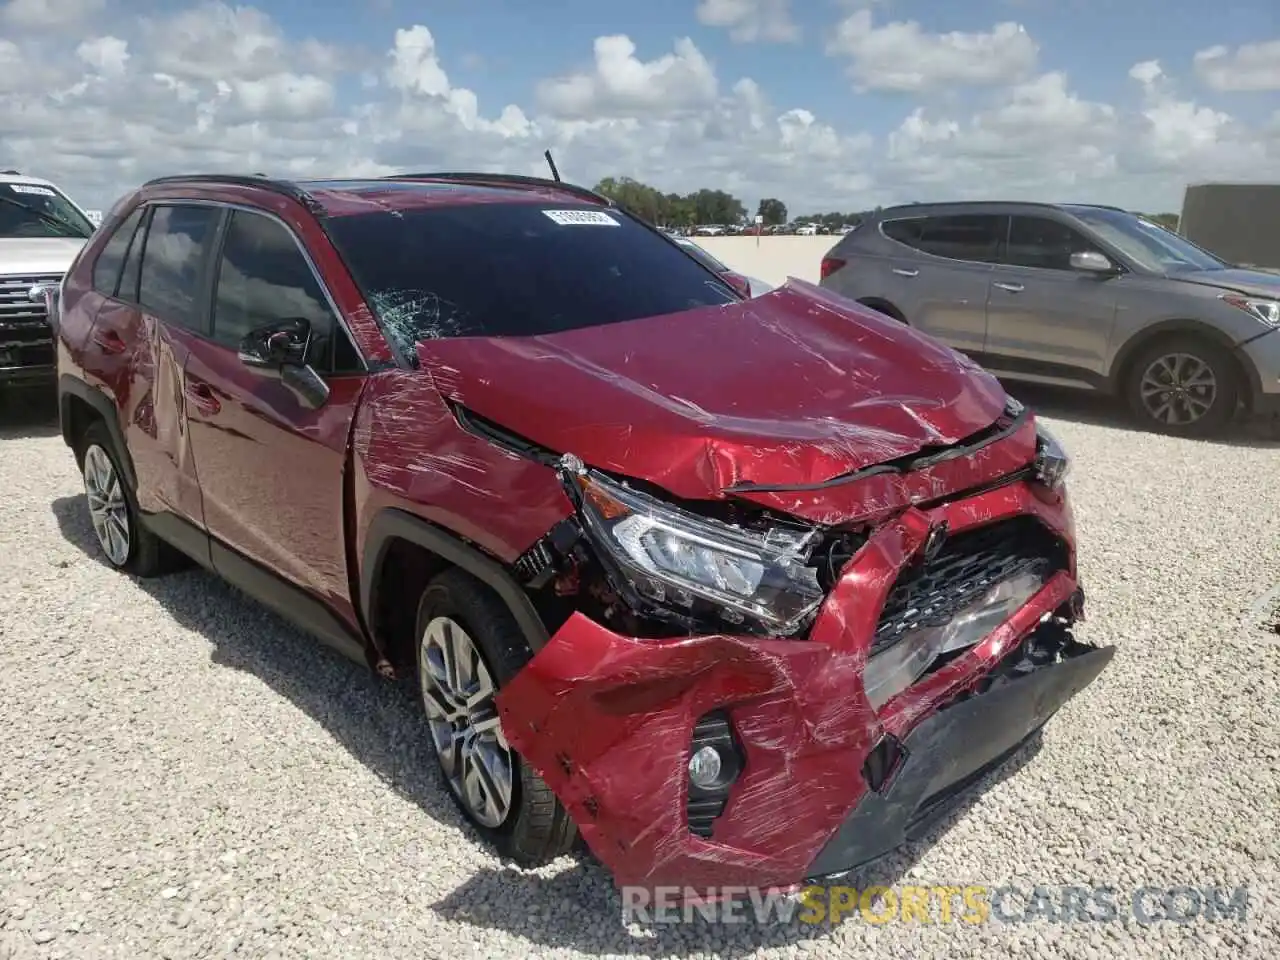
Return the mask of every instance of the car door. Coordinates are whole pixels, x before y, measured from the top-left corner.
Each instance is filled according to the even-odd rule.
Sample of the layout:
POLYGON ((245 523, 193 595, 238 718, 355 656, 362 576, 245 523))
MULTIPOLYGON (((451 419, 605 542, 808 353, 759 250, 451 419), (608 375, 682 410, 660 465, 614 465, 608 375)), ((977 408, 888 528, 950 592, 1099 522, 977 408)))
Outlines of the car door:
POLYGON ((986 308, 991 270, 1003 237, 1006 217, 988 214, 950 214, 887 220, 880 226, 884 237, 920 253, 892 259, 885 281, 892 287, 890 302, 898 304, 910 325, 968 354, 982 352, 986 338, 986 308))
POLYGON ((113 385, 122 430, 135 473, 137 503, 158 530, 200 560, 206 559, 201 499, 187 432, 187 392, 183 373, 190 344, 202 325, 201 293, 208 275, 210 245, 221 213, 209 206, 159 203, 138 212, 137 228, 130 241, 114 294, 99 310, 91 337, 94 347, 105 356, 129 357, 127 368, 120 369, 113 385))
MULTIPOLYGON (((358 630, 348 580, 344 502, 348 441, 355 408, 364 381, 361 361, 313 264, 292 229, 273 215, 237 208, 230 212, 214 269, 209 338, 191 345, 186 374, 190 390, 202 400, 190 408, 190 434, 216 570, 268 603, 278 604, 276 580, 358 630), (307 402, 288 386, 280 372, 245 364, 238 353, 246 335, 302 319, 310 326, 309 364, 328 388, 327 400, 307 402)), ((327 639, 341 641, 321 615, 302 611, 303 602, 290 599, 289 614, 327 639)))
POLYGON ((1101 250, 1086 235, 1069 224, 1046 216, 1017 214, 1011 218, 1008 239, 991 276, 987 310, 987 337, 985 349, 989 366, 1050 381, 1092 383, 1106 371, 1107 350, 1116 316, 1117 292, 1114 275, 1072 270, 1070 263, 1072 253, 1101 250))

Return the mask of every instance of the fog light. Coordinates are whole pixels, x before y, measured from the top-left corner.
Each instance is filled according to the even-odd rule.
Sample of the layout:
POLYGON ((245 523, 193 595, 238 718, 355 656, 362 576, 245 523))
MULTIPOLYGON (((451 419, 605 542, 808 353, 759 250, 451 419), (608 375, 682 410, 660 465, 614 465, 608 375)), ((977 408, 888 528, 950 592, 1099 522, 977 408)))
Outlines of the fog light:
POLYGON ((722 770, 722 762, 719 752, 712 746, 703 746, 693 753, 689 762, 688 767, 690 780, 693 785, 701 789, 711 789, 716 785, 722 770))

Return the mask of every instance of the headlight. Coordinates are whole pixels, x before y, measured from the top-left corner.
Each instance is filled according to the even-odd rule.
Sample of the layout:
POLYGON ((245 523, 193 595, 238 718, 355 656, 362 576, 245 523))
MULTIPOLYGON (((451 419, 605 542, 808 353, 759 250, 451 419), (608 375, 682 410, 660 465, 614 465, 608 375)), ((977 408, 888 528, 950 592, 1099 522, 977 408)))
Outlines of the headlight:
POLYGON ((813 569, 805 565, 818 531, 775 528, 759 532, 703 518, 622 485, 584 467, 576 457, 566 456, 561 465, 576 489, 585 531, 641 597, 687 616, 698 614, 697 605, 710 605, 722 619, 733 624, 749 623, 776 636, 796 633, 815 612, 825 596, 813 569))
POLYGON ((1034 469, 1038 480, 1051 489, 1058 489, 1062 487, 1069 472, 1071 462, 1069 456, 1057 438, 1042 424, 1037 422, 1037 436, 1034 469))
POLYGON ((1222 294, 1221 299, 1228 304, 1246 312, 1270 326, 1280 326, 1280 301, 1267 298, 1250 297, 1233 294, 1222 294))

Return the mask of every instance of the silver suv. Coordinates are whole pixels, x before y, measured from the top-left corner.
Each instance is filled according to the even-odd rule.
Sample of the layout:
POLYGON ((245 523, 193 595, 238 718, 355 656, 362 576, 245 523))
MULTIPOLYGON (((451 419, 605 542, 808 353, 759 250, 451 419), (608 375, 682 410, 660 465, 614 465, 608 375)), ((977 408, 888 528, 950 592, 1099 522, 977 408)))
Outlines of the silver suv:
POLYGON ((1114 207, 1003 202, 902 205, 877 212, 831 248, 821 264, 821 285, 919 329, 965 353, 1000 377, 1121 395, 1145 425, 1176 435, 1207 435, 1223 426, 1242 404, 1254 414, 1280 414, 1280 275, 1235 267, 1150 221, 1114 207))

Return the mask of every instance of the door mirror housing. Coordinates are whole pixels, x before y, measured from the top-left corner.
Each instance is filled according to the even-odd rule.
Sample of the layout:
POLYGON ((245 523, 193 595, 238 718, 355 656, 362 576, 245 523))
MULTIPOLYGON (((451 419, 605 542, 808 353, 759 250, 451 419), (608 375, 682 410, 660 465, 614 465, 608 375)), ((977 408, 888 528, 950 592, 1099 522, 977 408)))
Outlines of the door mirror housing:
POLYGON ((1098 274, 1113 274, 1117 272, 1117 268, 1109 258, 1097 251, 1082 251, 1071 254, 1070 259, 1070 266, 1074 270, 1098 274))
POLYGON ((305 318, 287 318, 252 331, 242 339, 239 348, 239 358, 246 366, 281 371, 285 368, 305 366, 311 339, 311 326, 305 318))
POLYGON ((310 324, 305 318, 287 318, 250 332, 241 341, 238 353, 240 361, 249 367, 269 375, 277 376, 302 404, 310 409, 319 409, 327 400, 330 392, 327 383, 306 360, 313 337, 310 324))

